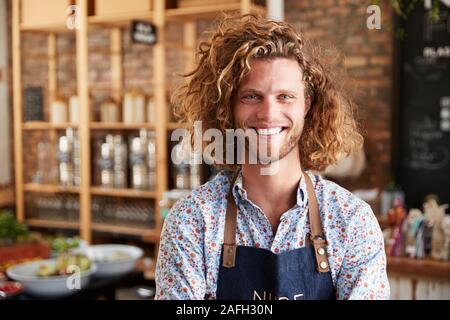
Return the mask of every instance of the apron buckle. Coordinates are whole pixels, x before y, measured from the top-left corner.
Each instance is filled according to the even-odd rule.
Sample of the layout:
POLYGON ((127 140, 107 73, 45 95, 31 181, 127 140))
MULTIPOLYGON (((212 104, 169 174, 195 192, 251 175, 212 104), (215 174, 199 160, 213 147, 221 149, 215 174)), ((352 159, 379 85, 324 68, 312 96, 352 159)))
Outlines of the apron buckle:
POLYGON ((223 261, 222 266, 226 268, 232 268, 235 266, 236 250, 236 244, 234 243, 232 244, 224 244, 223 247, 223 261))
POLYGON ((322 237, 313 237, 312 240, 315 254, 317 266, 317 271, 320 272, 329 272, 330 270, 327 253, 326 249, 327 247, 327 241, 322 237))

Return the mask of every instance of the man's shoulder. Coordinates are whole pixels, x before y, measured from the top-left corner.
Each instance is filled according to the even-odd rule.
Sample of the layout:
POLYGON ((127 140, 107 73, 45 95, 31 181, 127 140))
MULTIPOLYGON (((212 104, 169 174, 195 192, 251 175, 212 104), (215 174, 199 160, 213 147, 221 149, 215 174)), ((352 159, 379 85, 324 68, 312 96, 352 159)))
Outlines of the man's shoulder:
POLYGON ((339 211, 344 216, 351 218, 356 212, 361 211, 368 212, 373 214, 370 205, 363 200, 347 189, 332 181, 325 178, 318 174, 314 174, 316 189, 322 194, 322 198, 326 205, 334 211, 334 212, 339 211))

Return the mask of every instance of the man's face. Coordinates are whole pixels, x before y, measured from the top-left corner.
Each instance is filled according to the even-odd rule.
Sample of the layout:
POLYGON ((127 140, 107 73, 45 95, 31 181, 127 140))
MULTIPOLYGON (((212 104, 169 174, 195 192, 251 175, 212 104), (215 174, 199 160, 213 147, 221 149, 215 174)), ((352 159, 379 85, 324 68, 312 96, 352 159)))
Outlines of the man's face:
MULTIPOLYGON (((299 152, 298 145, 302 133, 305 117, 310 105, 309 99, 305 99, 305 89, 302 71, 296 60, 284 58, 252 60, 250 64, 251 70, 241 83, 233 102, 233 110, 234 120, 237 128, 253 129, 257 132, 258 146, 250 146, 250 152, 258 154, 256 149, 263 147, 267 152, 263 151, 267 156, 266 161, 274 162, 283 158, 292 152, 299 152)), ((262 160, 260 152, 258 159, 262 160)))

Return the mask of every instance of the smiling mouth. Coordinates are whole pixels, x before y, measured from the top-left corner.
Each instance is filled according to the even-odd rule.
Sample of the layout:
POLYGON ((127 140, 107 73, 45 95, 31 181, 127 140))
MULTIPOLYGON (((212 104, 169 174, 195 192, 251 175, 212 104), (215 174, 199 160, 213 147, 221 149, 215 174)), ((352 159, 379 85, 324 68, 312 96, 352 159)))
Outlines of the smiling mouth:
POLYGON ((260 128, 254 127, 251 128, 254 129, 259 136, 272 136, 277 135, 286 130, 287 128, 288 127, 283 127, 279 126, 281 127, 260 128))

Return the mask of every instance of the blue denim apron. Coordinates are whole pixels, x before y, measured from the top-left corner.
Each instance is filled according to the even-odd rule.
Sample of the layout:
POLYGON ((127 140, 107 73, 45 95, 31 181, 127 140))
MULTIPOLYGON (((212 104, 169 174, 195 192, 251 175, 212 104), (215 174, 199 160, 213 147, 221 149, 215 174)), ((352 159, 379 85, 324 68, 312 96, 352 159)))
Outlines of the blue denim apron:
POLYGON ((279 254, 275 254, 266 249, 243 246, 236 246, 235 239, 237 216, 237 209, 230 189, 228 196, 228 201, 224 235, 224 242, 222 249, 216 296, 220 300, 330 300, 335 299, 335 292, 330 271, 326 249, 327 243, 323 235, 317 202, 311 180, 307 174, 303 172, 308 192, 308 212, 312 234, 308 234, 305 240, 307 246, 279 254))

